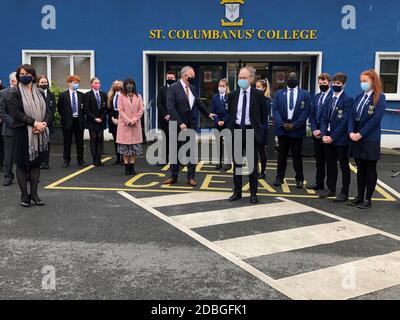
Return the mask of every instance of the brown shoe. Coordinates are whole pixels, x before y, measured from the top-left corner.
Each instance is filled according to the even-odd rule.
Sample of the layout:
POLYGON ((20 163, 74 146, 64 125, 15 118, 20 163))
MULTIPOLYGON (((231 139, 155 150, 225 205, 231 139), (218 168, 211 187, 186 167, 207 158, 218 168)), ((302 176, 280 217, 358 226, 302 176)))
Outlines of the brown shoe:
POLYGON ((197 186, 197 182, 193 179, 189 179, 188 182, 189 185, 193 187, 197 186))
POLYGON ((171 185, 177 182, 177 179, 175 178, 170 178, 166 180, 162 183, 166 185, 171 185))

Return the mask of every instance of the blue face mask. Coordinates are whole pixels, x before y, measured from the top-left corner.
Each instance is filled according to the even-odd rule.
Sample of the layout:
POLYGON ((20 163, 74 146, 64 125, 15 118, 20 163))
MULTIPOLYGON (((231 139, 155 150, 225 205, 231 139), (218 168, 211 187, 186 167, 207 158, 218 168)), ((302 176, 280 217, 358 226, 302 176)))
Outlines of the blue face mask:
POLYGON ((73 84, 72 89, 75 91, 79 89, 79 84, 77 83, 75 84, 73 84))
POLYGON ((25 85, 27 85, 33 82, 33 77, 31 76, 26 75, 24 76, 20 76, 20 82, 25 85))
POLYGON ((360 86, 362 91, 367 92, 371 90, 371 86, 370 83, 366 82, 361 82, 360 86))
POLYGON ((242 89, 246 90, 250 85, 249 86, 249 81, 244 79, 239 79, 238 82, 238 86, 242 89))

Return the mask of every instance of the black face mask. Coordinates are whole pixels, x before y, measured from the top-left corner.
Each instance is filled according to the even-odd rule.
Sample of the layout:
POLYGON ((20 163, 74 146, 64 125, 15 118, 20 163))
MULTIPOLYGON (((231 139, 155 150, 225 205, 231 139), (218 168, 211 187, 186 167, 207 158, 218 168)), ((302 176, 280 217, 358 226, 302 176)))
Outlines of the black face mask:
POLYGON ((127 93, 133 93, 134 91, 134 86, 130 85, 126 86, 126 89, 127 93))
POLYGON ((325 92, 329 90, 330 86, 328 85, 320 85, 319 87, 322 92, 325 92))
POLYGON ((47 90, 49 87, 49 85, 41 85, 38 87, 44 90, 47 90))
POLYGON ((343 90, 343 86, 335 85, 333 85, 332 88, 335 93, 338 93, 342 91, 343 90))
POLYGON ((192 78, 188 78, 188 82, 192 85, 196 84, 195 83, 195 78, 194 77, 192 78))
POLYGON ((297 87, 299 83, 297 79, 293 78, 292 79, 288 79, 287 82, 287 86, 292 89, 296 88, 297 87))
POLYGON ((167 85, 171 85, 175 83, 176 81, 171 79, 167 79, 169 80, 166 80, 167 85))

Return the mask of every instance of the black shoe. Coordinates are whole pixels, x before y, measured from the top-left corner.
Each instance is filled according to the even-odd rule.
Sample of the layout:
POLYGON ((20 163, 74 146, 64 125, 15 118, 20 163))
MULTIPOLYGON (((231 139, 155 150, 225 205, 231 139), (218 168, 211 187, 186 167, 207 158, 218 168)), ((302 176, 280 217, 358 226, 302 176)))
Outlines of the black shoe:
POLYGON ((365 200, 367 201, 363 201, 363 203, 357 206, 357 208, 362 209, 367 209, 372 207, 372 203, 371 200, 365 200))
POLYGON ((320 190, 324 190, 324 186, 323 185, 315 184, 311 187, 311 189, 316 191, 320 190))
POLYGON ((259 179, 265 179, 266 177, 266 176, 265 172, 261 172, 263 173, 259 173, 258 178, 259 179))
POLYGON ((50 169, 49 164, 47 163, 42 163, 40 167, 41 170, 46 170, 50 169))
POLYGON ((257 195, 251 195, 250 200, 251 203, 253 204, 257 204, 258 202, 258 200, 257 195))
POLYGON ((219 164, 215 166, 215 169, 218 170, 222 169, 222 165, 220 164, 219 164))
POLYGON ((63 168, 67 168, 70 167, 70 162, 65 161, 63 165, 63 168))
POLYGON ((80 165, 82 167, 86 165, 85 161, 81 160, 78 160, 77 162, 79 167, 80 165))
POLYGON ((349 203, 346 205, 353 206, 357 206, 363 203, 365 201, 357 197, 354 199, 349 203))
POLYGON ((344 193, 341 194, 334 199, 333 202, 339 203, 343 202, 347 202, 348 200, 348 195, 346 194, 342 194, 344 193))
POLYGON ((229 201, 236 201, 241 199, 242 197, 242 195, 238 193, 234 193, 229 199, 229 201))
POLYGON ((301 189, 305 188, 304 187, 304 182, 299 180, 300 181, 296 181, 296 188, 301 189))
POLYGON ((43 206, 46 204, 37 196, 34 197, 30 196, 30 198, 35 205, 39 206, 43 206))
POLYGON ((228 165, 226 165, 224 169, 226 171, 228 171, 232 169, 232 165, 230 164, 228 165))
POLYGON ((6 187, 11 185, 13 181, 13 179, 8 179, 8 178, 4 180, 3 185, 4 186, 6 187))
POLYGON ((325 198, 334 197, 336 195, 334 191, 329 190, 325 190, 319 194, 319 198, 325 198))
POLYGON ((21 206, 27 208, 31 206, 31 200, 29 195, 26 199, 22 199, 21 197, 21 206))
POLYGON ((277 178, 276 179, 276 180, 274 184, 274 186, 279 187, 277 186, 281 186, 284 182, 283 179, 277 178))

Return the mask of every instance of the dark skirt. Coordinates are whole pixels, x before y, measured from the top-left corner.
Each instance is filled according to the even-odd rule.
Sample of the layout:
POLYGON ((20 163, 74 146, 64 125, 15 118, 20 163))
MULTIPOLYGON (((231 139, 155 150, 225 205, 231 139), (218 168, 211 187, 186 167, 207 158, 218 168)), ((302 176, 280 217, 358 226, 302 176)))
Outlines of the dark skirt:
POLYGON ((351 141, 349 147, 349 157, 356 159, 367 160, 376 161, 380 159, 380 142, 374 142, 362 140, 357 142, 351 141))
POLYGON ((29 147, 28 134, 28 130, 26 126, 22 126, 14 129, 13 134, 14 156, 14 163, 21 166, 32 165, 40 165, 40 156, 33 161, 29 161, 29 153, 28 151, 29 147))

